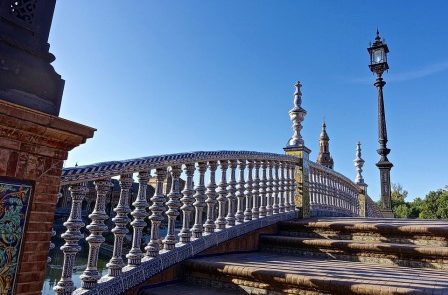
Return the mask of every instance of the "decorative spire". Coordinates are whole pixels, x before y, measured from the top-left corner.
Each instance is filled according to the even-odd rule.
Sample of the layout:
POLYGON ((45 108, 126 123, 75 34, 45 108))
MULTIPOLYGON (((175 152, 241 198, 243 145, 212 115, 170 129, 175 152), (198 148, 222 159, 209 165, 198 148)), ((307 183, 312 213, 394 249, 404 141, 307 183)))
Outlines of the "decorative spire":
POLYGON ((355 183, 359 185, 367 186, 364 181, 362 174, 363 170, 362 168, 365 162, 362 158, 361 149, 361 143, 359 142, 357 143, 356 152, 356 157, 354 161, 354 165, 356 168, 357 173, 356 174, 355 183))
POLYGON ((303 147, 304 145, 304 141, 300 133, 302 127, 302 123, 307 112, 301 107, 302 101, 301 84, 299 80, 295 85, 294 102, 294 107, 289 111, 289 115, 292 122, 293 134, 288 143, 286 148, 303 147))
POLYGON ((334 162, 331 156, 329 149, 329 137, 326 131, 326 125, 325 121, 323 121, 321 135, 320 133, 320 138, 319 142, 320 146, 320 150, 318 155, 317 162, 324 166, 329 167, 327 168, 333 169, 334 165, 334 162))

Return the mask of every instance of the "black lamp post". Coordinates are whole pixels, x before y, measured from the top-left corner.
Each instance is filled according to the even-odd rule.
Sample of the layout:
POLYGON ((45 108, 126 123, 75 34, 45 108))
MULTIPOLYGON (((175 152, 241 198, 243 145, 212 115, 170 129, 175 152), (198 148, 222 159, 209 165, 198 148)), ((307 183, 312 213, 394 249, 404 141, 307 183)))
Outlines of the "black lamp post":
POLYGON ((384 107, 383 88, 386 83, 383 79, 382 76, 385 71, 389 69, 387 61, 387 54, 389 51, 388 47, 384 40, 382 40, 377 29, 375 41, 368 49, 370 56, 370 62, 369 69, 378 76, 374 84, 377 88, 378 94, 378 136, 379 148, 377 151, 380 156, 380 159, 376 165, 380 171, 381 199, 383 215, 386 217, 393 217, 391 202, 391 195, 390 172, 393 165, 388 159, 387 156, 391 151, 387 147, 387 131, 384 107))

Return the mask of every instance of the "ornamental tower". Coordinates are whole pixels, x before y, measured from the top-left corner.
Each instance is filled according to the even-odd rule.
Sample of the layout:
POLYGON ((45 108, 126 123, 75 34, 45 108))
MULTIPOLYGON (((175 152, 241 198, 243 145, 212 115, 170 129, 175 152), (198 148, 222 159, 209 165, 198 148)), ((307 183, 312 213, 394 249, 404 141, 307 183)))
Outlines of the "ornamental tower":
POLYGON ((320 146, 320 150, 318 155, 317 162, 318 163, 331 169, 333 169, 334 165, 334 162, 331 156, 329 148, 329 137, 326 131, 326 125, 325 120, 322 125, 322 130, 320 136, 319 144, 320 146))

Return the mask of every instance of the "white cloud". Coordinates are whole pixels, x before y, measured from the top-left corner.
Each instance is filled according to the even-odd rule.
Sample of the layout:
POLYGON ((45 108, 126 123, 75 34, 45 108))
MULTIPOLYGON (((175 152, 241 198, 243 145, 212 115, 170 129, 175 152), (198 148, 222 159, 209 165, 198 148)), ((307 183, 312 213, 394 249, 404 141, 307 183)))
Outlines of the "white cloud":
MULTIPOLYGON (((421 78, 422 78, 441 72, 448 70, 448 60, 443 62, 435 63, 421 67, 421 68, 404 72, 392 73, 388 74, 387 80, 393 82, 399 82, 415 80, 421 78)), ((363 77, 361 78, 355 78, 349 79, 354 83, 372 83, 372 78, 363 77)))

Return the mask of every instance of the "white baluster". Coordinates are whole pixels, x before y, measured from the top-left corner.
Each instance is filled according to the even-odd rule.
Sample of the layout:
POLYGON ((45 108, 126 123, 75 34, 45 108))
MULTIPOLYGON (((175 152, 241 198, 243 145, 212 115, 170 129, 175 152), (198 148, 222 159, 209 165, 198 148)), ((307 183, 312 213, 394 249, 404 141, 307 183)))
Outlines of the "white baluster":
POLYGON ((285 166, 283 162, 280 162, 280 173, 279 194, 280 192, 279 199, 279 212, 281 213, 285 212, 285 186, 285 176, 284 171, 285 166))
POLYGON ((194 209, 193 204, 194 200, 193 196, 194 192, 193 185, 193 177, 195 169, 195 164, 185 164, 185 170, 187 177, 184 190, 182 191, 183 195, 182 199, 180 200, 183 204, 181 208, 183 215, 183 226, 180 232, 179 237, 181 243, 189 243, 191 238, 192 234, 190 230, 190 219, 191 213, 194 209))
POLYGON ((244 221, 244 214, 243 209, 244 203, 245 181, 244 172, 245 174, 246 161, 244 160, 240 160, 238 161, 240 173, 239 174, 239 179, 237 187, 237 195, 236 193, 237 201, 237 206, 236 219, 237 223, 243 223, 244 221))
POLYGON ((124 174, 120 176, 119 182, 121 190, 119 199, 117 207, 113 210, 116 212, 116 216, 111 220, 115 223, 115 227, 112 230, 114 237, 114 246, 113 253, 112 257, 107 265, 108 269, 108 275, 114 277, 118 276, 122 273, 122 269, 125 265, 122 257, 122 253, 124 238, 128 232, 127 225, 130 220, 127 215, 131 212, 129 205, 129 191, 133 183, 132 174, 124 174))
POLYGON ((209 161, 208 165, 210 172, 210 180, 208 186, 207 184, 207 189, 206 193, 207 197, 206 201, 207 207, 207 219, 204 225, 205 232, 209 233, 213 233, 216 227, 215 222, 215 213, 216 199, 217 195, 216 190, 217 186, 216 185, 215 174, 217 167, 217 161, 209 161))
POLYGON ((195 201, 193 204, 195 207, 195 223, 192 228, 193 238, 198 238, 202 237, 203 229, 203 211, 206 206, 205 199, 206 198, 205 191, 206 190, 205 185, 205 174, 207 167, 206 162, 199 162, 198 165, 199 176, 199 180, 198 184, 195 188, 196 193, 194 194, 195 201))
POLYGON ((168 208, 166 214, 168 218, 167 234, 163 241, 164 250, 174 250, 176 242, 175 227, 175 221, 179 214, 179 209, 181 206, 180 198, 182 197, 180 190, 180 181, 179 179, 182 171, 180 166, 172 166, 170 171, 172 180, 170 193, 168 195, 169 200, 166 204, 168 208))
POLYGON ((273 198, 273 212, 274 214, 278 214, 279 212, 279 196, 280 188, 281 184, 279 176, 279 162, 274 162, 274 174, 275 178, 274 179, 273 198))
POLYGON ((246 208, 244 212, 244 221, 248 221, 252 220, 252 190, 253 182, 252 173, 254 165, 254 161, 252 160, 248 160, 248 177, 245 188, 246 188, 245 192, 246 208))
POLYGON ((268 173, 267 190, 266 188, 267 197, 266 195, 267 200, 267 204, 266 209, 267 216, 272 216, 273 214, 273 191, 274 193, 273 186, 274 188, 273 168, 274 162, 270 161, 266 164, 268 164, 268 173))
POLYGON ((230 180, 228 184, 228 192, 227 196, 228 206, 228 213, 226 219, 228 225, 230 226, 234 226, 236 221, 235 214, 235 203, 236 199, 237 199, 235 194, 236 192, 236 183, 237 185, 235 173, 237 166, 237 161, 235 160, 230 160, 230 165, 231 173, 230 180))
POLYGON ((260 215, 260 217, 265 217, 267 214, 267 207, 266 209, 267 202, 266 198, 267 190, 267 181, 268 183, 267 176, 267 171, 268 162, 263 160, 262 165, 262 176, 260 184, 260 193, 261 203, 259 211, 260 215))
POLYGON ((164 205, 166 198, 163 192, 164 181, 167 175, 166 168, 156 168, 156 185, 155 192, 151 200, 152 204, 149 208, 151 212, 149 218, 151 221, 151 236, 150 240, 145 248, 147 257, 155 257, 159 255, 160 248, 160 223, 164 220, 163 213, 166 210, 164 205))
POLYGON ((295 171, 295 164, 292 164, 291 167, 291 197, 290 202, 291 200, 291 209, 292 211, 296 211, 295 197, 296 191, 295 171))
POLYGON ((258 219, 259 217, 259 212, 260 196, 259 192, 260 186, 260 178, 259 171, 261 166, 261 162, 259 161, 255 161, 255 166, 254 164, 255 170, 255 174, 254 179, 252 183, 252 219, 258 219))
POLYGON ((128 265, 133 267, 141 264, 141 260, 143 256, 141 248, 141 244, 142 234, 143 229, 146 225, 145 219, 148 215, 146 208, 148 207, 148 203, 146 197, 146 192, 148 181, 150 177, 150 173, 145 171, 139 172, 137 177, 139 183, 139 187, 136 199, 133 203, 134 209, 131 214, 133 216, 133 220, 131 224, 133 228, 133 233, 132 248, 126 256, 128 260, 128 265))
POLYGON ((290 196, 291 192, 290 177, 290 170, 289 168, 290 164, 286 162, 285 161, 284 166, 286 171, 285 186, 285 212, 289 212, 290 208, 290 196))
POLYGON ((75 289, 73 279, 72 280, 73 269, 75 262, 76 254, 81 250, 81 246, 78 244, 79 240, 83 238, 83 234, 79 231, 84 225, 81 216, 81 204, 87 192, 87 189, 84 182, 70 186, 69 190, 71 194, 72 203, 71 206, 70 215, 64 225, 68 230, 60 236, 65 240, 65 244, 60 248, 64 254, 61 278, 54 288, 55 293, 59 295, 70 295, 75 289))
POLYGON ((225 211, 227 198, 226 200, 227 192, 227 185, 226 174, 228 167, 228 161, 226 160, 222 160, 220 161, 221 173, 221 180, 219 186, 219 192, 218 190, 219 197, 217 198, 218 204, 218 217, 215 223, 218 230, 219 229, 225 229, 226 225, 225 211))
POLYGON ((90 289, 96 286, 97 282, 101 276, 98 270, 97 266, 99 251, 101 245, 105 240, 102 234, 108 229, 104 222, 108 217, 105 211, 105 202, 106 196, 110 189, 111 185, 110 179, 95 180, 95 184, 97 195, 94 210, 89 216, 92 221, 86 228, 89 230, 90 234, 86 239, 89 244, 89 252, 87 262, 87 267, 80 278, 82 280, 81 287, 85 289, 90 289))

